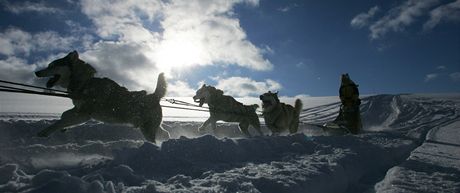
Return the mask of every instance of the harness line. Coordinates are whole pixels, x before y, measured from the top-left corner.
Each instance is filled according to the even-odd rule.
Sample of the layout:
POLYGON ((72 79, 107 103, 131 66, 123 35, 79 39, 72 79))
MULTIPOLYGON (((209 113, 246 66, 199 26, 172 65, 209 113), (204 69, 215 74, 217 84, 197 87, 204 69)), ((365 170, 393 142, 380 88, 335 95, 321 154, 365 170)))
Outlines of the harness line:
MULTIPOLYGON (((15 85, 27 87, 40 89, 44 89, 46 91, 53 91, 60 92, 62 93, 44 92, 27 89, 8 86, 0 85, 0 92, 7 92, 16 93, 31 94, 61 97, 70 98, 68 94, 70 92, 60 90, 52 89, 41 87, 24 84, 12 82, 8 81, 0 80, 0 83, 3 83, 15 85), (65 93, 67 94, 62 94, 65 93)), ((180 107, 165 105, 161 105, 162 107, 169 108, 188 110, 198 111, 205 112, 209 112, 208 108, 206 107, 200 107, 205 109, 198 109, 192 108, 180 107)), ((163 100, 172 103, 172 104, 188 106, 198 107, 200 106, 196 105, 182 101, 174 99, 161 99, 163 100)))
MULTIPOLYGON (((31 94, 61 97, 70 98, 68 94, 69 92, 65 91, 47 88, 35 86, 24 84, 12 82, 8 81, 0 80, 0 83, 4 83, 32 88, 43 89, 47 91, 53 91, 60 92, 62 93, 45 92, 36 91, 27 89, 0 85, 0 92, 7 92, 16 93, 31 94)), ((166 108, 169 108, 187 110, 205 112, 210 112, 209 108, 207 107, 202 107, 194 104, 179 100, 175 99, 160 99, 162 100, 171 103, 171 104, 187 106, 203 108, 203 109, 190 108, 165 105, 159 105, 166 108)), ((299 121, 301 123, 314 126, 322 126, 316 123, 311 123, 299 121)), ((258 117, 263 117, 263 114, 258 114, 257 112, 258 117)), ((232 112, 227 112, 230 113, 234 113, 232 112)), ((260 112, 262 111, 257 111, 260 112)))
POLYGON ((30 85, 18 83, 12 82, 10 81, 0 80, 0 83, 4 83, 9 84, 22 86, 27 87, 33 88, 42 89, 50 91, 54 91, 59 92, 66 93, 68 94, 69 92, 61 90, 54 89, 42 87, 30 85))

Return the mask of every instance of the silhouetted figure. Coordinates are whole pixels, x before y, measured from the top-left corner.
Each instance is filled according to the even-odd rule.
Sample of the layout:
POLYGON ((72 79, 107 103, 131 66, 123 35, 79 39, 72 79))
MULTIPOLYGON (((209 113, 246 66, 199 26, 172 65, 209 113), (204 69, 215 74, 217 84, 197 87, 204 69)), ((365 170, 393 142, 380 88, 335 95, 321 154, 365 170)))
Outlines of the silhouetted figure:
POLYGON ((353 82, 350 78, 348 74, 342 74, 341 79, 341 84, 339 92, 340 99, 342 104, 341 105, 338 117, 333 121, 335 123, 341 126, 345 127, 353 134, 358 134, 362 128, 360 113, 360 108, 361 101, 359 98, 359 94, 358 85, 353 82))

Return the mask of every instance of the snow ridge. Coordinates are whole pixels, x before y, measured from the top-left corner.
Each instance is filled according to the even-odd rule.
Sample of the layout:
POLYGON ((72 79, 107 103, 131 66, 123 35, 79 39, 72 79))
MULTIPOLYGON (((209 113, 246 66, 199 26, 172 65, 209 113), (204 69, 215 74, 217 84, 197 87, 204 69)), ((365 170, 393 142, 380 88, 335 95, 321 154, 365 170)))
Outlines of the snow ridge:
MULTIPOLYGON (((423 160, 431 160, 425 156, 428 149, 438 145, 443 145, 451 148, 456 147, 454 139, 444 140, 445 136, 449 136, 458 127, 459 115, 459 101, 453 100, 457 97, 445 97, 418 95, 376 95, 362 99, 361 109, 365 133, 355 136, 325 136, 309 125, 303 124, 300 129, 302 133, 287 136, 242 138, 235 124, 221 123, 214 134, 218 137, 196 132, 199 122, 166 122, 164 126, 175 138, 164 142, 160 146, 143 141, 140 132, 132 127, 121 125, 110 125, 92 121, 63 133, 57 133, 48 139, 34 138, 35 133, 55 120, 30 120, 26 121, 18 119, 0 121, 0 192, 187 192, 364 192, 374 188, 375 183, 382 180, 374 189, 383 192, 401 192, 419 186, 417 180, 411 181, 412 171, 425 167, 423 160), (407 179, 404 185, 396 179, 407 179)), ((302 110, 301 121, 320 123, 333 120, 337 114, 339 103, 333 103, 302 110)), ((459 175, 455 172, 449 173, 441 167, 434 167, 441 171, 437 177, 449 181, 452 188, 438 189, 446 192, 457 191, 459 175)), ((455 164, 448 165, 444 159, 431 162, 434 166, 441 161, 447 169, 458 168, 455 164)), ((442 154, 448 161, 457 157, 449 151, 442 154)))

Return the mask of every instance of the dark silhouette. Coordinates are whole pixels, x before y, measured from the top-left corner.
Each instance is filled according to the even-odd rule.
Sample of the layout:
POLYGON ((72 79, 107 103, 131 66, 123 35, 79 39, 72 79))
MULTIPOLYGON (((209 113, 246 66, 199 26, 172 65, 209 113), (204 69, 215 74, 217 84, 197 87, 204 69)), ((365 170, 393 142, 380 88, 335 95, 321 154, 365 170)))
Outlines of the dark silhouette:
POLYGON ((335 123, 346 128, 353 134, 358 134, 362 128, 360 113, 360 108, 361 101, 359 98, 359 94, 358 85, 353 82, 349 77, 348 73, 341 75, 341 85, 339 90, 339 94, 341 102, 342 103, 340 109, 338 117, 333 121, 335 123))

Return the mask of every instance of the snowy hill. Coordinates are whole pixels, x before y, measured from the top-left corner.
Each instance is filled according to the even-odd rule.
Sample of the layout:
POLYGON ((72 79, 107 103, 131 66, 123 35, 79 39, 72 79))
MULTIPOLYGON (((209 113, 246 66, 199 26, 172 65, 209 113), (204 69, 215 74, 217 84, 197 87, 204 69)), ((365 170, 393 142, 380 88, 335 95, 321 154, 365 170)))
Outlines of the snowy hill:
MULTIPOLYGON (((243 138, 235 124, 220 123, 216 132, 197 133, 200 122, 166 120, 163 127, 170 131, 174 139, 166 141, 159 146, 143 141, 139 130, 125 125, 111 125, 93 121, 76 127, 65 133, 56 133, 48 139, 34 138, 35 133, 53 122, 56 115, 52 113, 0 113, 0 192, 226 192, 364 192, 368 191, 389 192, 460 192, 460 94, 417 95, 379 95, 366 97, 362 101, 361 110, 365 132, 359 135, 333 136, 325 135, 320 129, 308 124, 301 124, 301 133, 288 136, 243 138)), ((313 99, 305 102, 307 108, 301 113, 301 120, 305 123, 323 123, 335 119, 340 104, 331 100, 313 99), (316 101, 330 101, 321 103, 316 101)))

